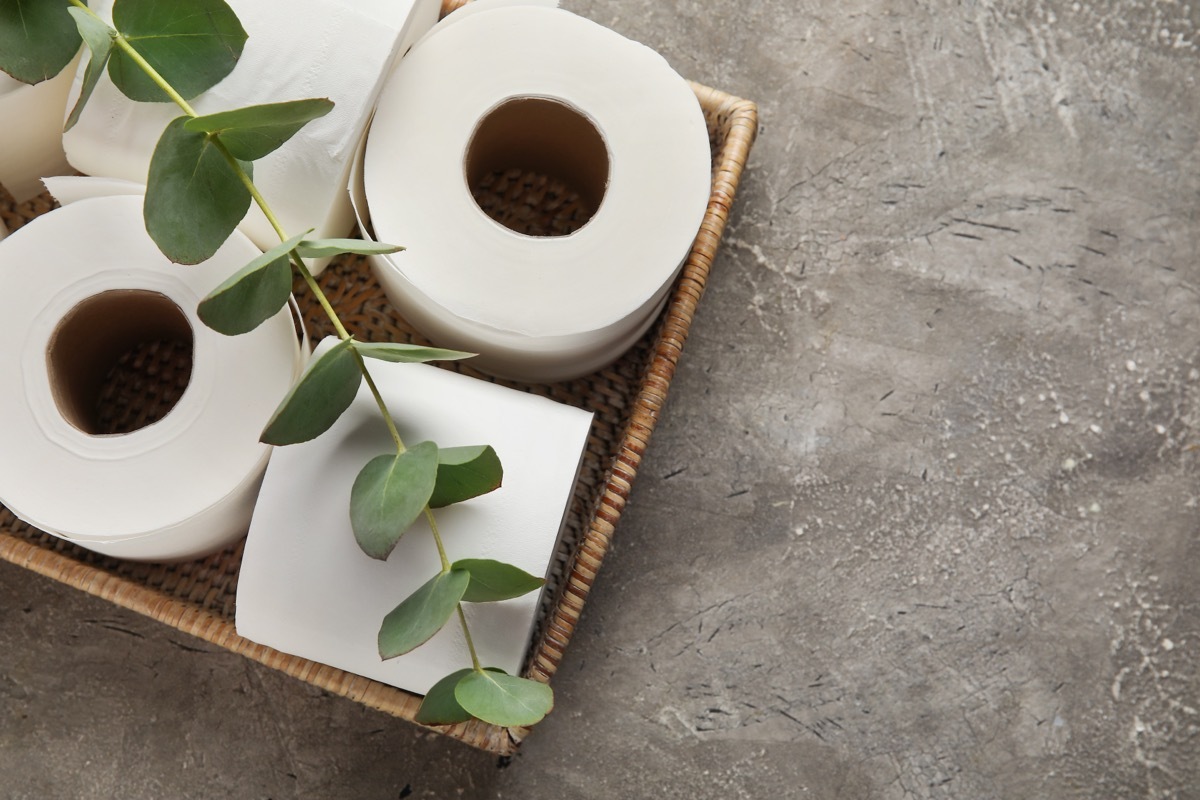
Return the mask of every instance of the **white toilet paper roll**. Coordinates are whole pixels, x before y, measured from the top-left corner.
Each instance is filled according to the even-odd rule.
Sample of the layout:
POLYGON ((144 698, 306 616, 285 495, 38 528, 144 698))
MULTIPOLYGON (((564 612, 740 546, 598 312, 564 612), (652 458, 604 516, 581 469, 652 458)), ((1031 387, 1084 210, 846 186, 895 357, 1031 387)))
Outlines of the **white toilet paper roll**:
POLYGON ((616 358, 652 321, 701 224, 710 188, 710 155, 706 125, 695 94, 658 54, 599 25, 553 7, 515 6, 485 10, 450 24, 423 40, 399 65, 385 87, 369 133, 363 164, 366 202, 377 238, 406 245, 405 253, 373 260, 384 289, 407 319, 438 343, 481 353, 477 366, 503 376, 540 381, 558 380, 587 373, 616 358), (483 175, 514 167, 562 177, 596 213, 569 236, 526 236, 487 217, 469 191, 483 175))
POLYGON ((63 150, 62 131, 68 94, 71 87, 77 61, 72 61, 58 76, 35 85, 23 84, 0 71, 0 182, 13 196, 17 202, 23 202, 43 191, 39 178, 69 173, 71 169, 63 150))
MULTIPOLYGON (((255 164, 255 181, 289 233, 315 228, 315 236, 343 236, 354 225, 345 190, 352 157, 362 137, 383 80, 395 60, 437 20, 439 0, 234 0, 230 1, 249 36, 239 64, 228 77, 190 103, 201 115, 253 104, 326 96, 337 104, 331 114, 309 123, 281 148, 255 164)), ((101 80, 76 126, 63 137, 69 161, 80 172, 144 183, 153 149, 166 124, 181 113, 173 104, 134 103, 124 97, 105 75, 101 80)), ((278 237, 261 212, 253 206, 240 228, 264 250, 278 243, 278 237)), ((92 0, 92 9, 110 20, 112 0, 92 0)), ((71 97, 77 97, 83 74, 79 69, 71 97)))
POLYGON ((144 231, 139 197, 110 197, 76 202, 35 219, 0 244, 0 324, 6 344, 0 354, 0 501, 28 523, 107 555, 152 560, 190 558, 218 548, 245 532, 270 449, 257 441, 261 430, 292 382, 302 358, 290 312, 285 309, 250 334, 227 338, 204 327, 194 312, 199 299, 259 253, 251 241, 236 233, 208 262, 187 268, 167 262, 144 231), (136 344, 165 339, 192 341, 191 377, 177 403, 161 420, 126 434, 104 434, 98 426, 96 405, 107 371, 136 344))
MULTIPOLYGON (((437 550, 424 520, 407 532, 386 562, 367 557, 355 541, 347 511, 354 477, 369 460, 394 448, 373 399, 365 386, 347 412, 326 433, 312 441, 277 450, 268 469, 245 548, 239 576, 236 626, 241 637, 421 694, 443 676, 472 663, 460 626, 452 623, 417 650, 398 658, 381 662, 375 642, 383 616, 440 569, 437 550)), ((427 365, 371 362, 371 371, 407 443, 432 440, 443 446, 492 444, 504 466, 504 483, 497 491, 435 512, 450 559, 489 558, 510 562, 535 575, 545 575, 552 560, 593 417, 580 409, 427 365)), ((518 673, 539 606, 537 593, 498 603, 466 604, 475 646, 485 664, 518 673)))

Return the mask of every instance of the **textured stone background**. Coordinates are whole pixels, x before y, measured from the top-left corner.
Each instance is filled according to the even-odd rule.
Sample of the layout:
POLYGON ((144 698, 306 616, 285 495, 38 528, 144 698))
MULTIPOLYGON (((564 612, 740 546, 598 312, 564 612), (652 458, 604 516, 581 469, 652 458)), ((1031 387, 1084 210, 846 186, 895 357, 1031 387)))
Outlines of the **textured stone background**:
POLYGON ((777 798, 1200 798, 1200 615, 1197 469, 1200 413, 1200 157, 1197 150, 1200 4, 1161 0, 1061 1, 567 0, 564 5, 660 50, 683 75, 760 103, 763 127, 661 426, 557 684, 558 707, 509 765, 298 682, 8 565, 0 565, 0 797, 9 798, 777 798))

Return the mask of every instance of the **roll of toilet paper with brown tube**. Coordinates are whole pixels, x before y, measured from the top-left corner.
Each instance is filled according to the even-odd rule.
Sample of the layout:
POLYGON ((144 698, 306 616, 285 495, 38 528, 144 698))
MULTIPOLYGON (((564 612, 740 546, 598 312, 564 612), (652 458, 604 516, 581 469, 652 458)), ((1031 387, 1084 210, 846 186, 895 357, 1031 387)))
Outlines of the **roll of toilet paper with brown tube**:
MULTIPOLYGON (((404 316, 438 344, 479 352, 475 365, 494 374, 526 381, 557 381, 588 373, 617 358, 651 324, 698 231, 707 206, 711 180, 710 153, 705 120, 694 93, 657 53, 593 22, 555 8, 513 5, 480 11, 435 31, 416 45, 388 80, 369 131, 362 166, 365 205, 378 239, 405 245, 405 252, 371 260, 383 288, 404 316), (573 191, 562 200, 577 212, 569 235, 528 235, 529 226, 496 220, 477 203, 471 188, 524 172, 554 177, 573 191)), ((545 187, 532 186, 512 192, 545 193, 545 187)))
POLYGON ((257 440, 263 427, 301 369, 304 355, 287 308, 245 336, 227 337, 206 328, 196 315, 197 301, 260 252, 246 237, 236 233, 208 262, 185 268, 166 261, 143 228, 140 196, 81 200, 37 218, 0 243, 0 321, 6 346, 0 350, 0 454, 0 501, 23 521, 104 554, 143 560, 174 560, 195 557, 217 549, 245 533, 270 449, 257 440), (157 404, 170 410, 148 425, 133 419, 121 433, 109 421, 101 401, 124 357, 153 342, 169 350, 190 349, 190 374, 185 359, 169 359, 153 369, 178 371, 174 381, 156 381, 165 396, 157 404))
MULTIPOLYGON (((336 105, 328 115, 307 124, 281 148, 255 163, 254 179, 287 232, 315 229, 314 237, 343 236, 353 227, 353 216, 345 195, 351 160, 364 133, 381 86, 393 63, 436 21, 440 4, 435 0, 229 0, 249 36, 238 65, 228 77, 190 102, 201 115, 249 105, 317 97, 329 97, 336 105)), ((100 81, 76 125, 62 137, 70 164, 83 173, 144 183, 153 150, 165 126, 182 112, 172 103, 135 103, 123 96, 106 75, 100 81)), ((253 206, 240 227, 263 250, 278 244, 279 238, 261 211, 253 206)), ((112 0, 92 0, 90 7, 105 18, 111 18, 112 0)), ((71 97, 77 96, 83 75, 79 69, 71 97)))
POLYGON ((72 61, 59 75, 36 85, 23 84, 0 71, 0 182, 18 202, 23 202, 42 192, 41 177, 66 174, 71 171, 63 150, 63 123, 68 95, 75 71, 76 61, 72 61))

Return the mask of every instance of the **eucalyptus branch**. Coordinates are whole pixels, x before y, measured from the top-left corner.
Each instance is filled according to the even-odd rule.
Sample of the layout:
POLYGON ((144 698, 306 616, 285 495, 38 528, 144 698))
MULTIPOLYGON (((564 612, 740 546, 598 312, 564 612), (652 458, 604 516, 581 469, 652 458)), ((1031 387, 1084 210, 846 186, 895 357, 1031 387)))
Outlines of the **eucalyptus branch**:
POLYGON ((401 248, 358 240, 306 238, 311 231, 291 238, 253 180, 250 163, 272 153, 305 125, 334 108, 328 99, 297 100, 200 115, 189 102, 233 71, 247 36, 226 0, 115 0, 111 26, 80 0, 68 0, 61 10, 19 20, 0 18, 5 40, 22 42, 21 52, 0 51, 0 68, 29 83, 41 80, 71 62, 82 40, 91 52, 76 106, 68 116, 67 127, 74 125, 106 68, 120 91, 133 101, 173 101, 185 114, 167 124, 151 158, 144 209, 147 232, 169 259, 190 265, 210 258, 255 203, 281 240, 202 299, 196 313, 208 326, 226 335, 244 334, 278 313, 290 299, 294 272, 306 284, 340 339, 313 361, 282 402, 260 437, 268 444, 283 445, 307 441, 328 430, 353 401, 365 381, 395 446, 395 454, 375 457, 359 473, 351 493, 350 517, 356 540, 366 555, 385 560, 406 530, 421 516, 428 521, 442 570, 389 613, 379 629, 380 657, 401 656, 424 643, 458 615, 473 665, 441 680, 427 694, 416 719, 429 724, 448 724, 476 717, 498 725, 530 725, 550 711, 554 700, 549 686, 481 666, 462 604, 503 601, 535 591, 545 582, 514 566, 486 559, 450 561, 432 510, 498 489, 504 470, 491 446, 441 448, 429 441, 406 447, 365 359, 405 362, 457 359, 471 354, 407 344, 355 341, 304 260, 345 253, 382 254, 401 248))
MULTIPOLYGON (((220 134, 209 134, 210 141, 217 147, 275 231, 281 242, 287 242, 289 237, 270 205, 242 165, 220 140, 220 134)), ((352 341, 351 335, 295 247, 294 248, 287 253, 293 266, 308 287, 342 340, 352 341)), ((199 116, 186 100, 138 53, 118 31, 115 40, 159 87, 190 117, 195 118, 199 116)), ((378 407, 399 454, 405 453, 406 449, 395 422, 361 354, 352 350, 355 361, 378 407)), ((444 573, 452 569, 431 508, 426 504, 422 511, 430 528, 444 573)), ((457 603, 456 609, 470 652, 474 670, 482 671, 470 634, 468 625, 461 603, 457 603)), ((69 0, 74 4, 81 5, 81 0, 69 0)))

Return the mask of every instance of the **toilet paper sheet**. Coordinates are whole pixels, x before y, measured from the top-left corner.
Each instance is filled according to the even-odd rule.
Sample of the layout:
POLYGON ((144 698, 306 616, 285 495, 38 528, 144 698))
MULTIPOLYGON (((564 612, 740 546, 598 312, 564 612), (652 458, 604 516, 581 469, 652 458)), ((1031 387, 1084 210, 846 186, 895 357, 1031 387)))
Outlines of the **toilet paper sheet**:
MULTIPOLYGON (((375 402, 364 387, 352 406, 329 431, 311 442, 277 449, 270 464, 248 538, 239 576, 236 625, 239 634, 253 641, 421 694, 447 673, 471 664, 459 626, 453 622, 416 651, 382 662, 375 647, 379 625, 388 612, 441 568, 435 545, 423 519, 407 531, 386 563, 370 558, 360 550, 349 523, 349 496, 356 474, 372 458, 394 449, 375 402)), ((491 444, 504 464, 504 485, 495 492, 434 512, 450 558, 492 558, 512 563, 535 575, 544 575, 554 553, 590 427, 591 413, 427 365, 370 362, 371 370, 408 445, 429 439, 444 447, 491 444)), ((538 608, 536 593, 500 603, 465 604, 473 638, 484 664, 518 673, 538 608)), ((317 355, 332 343, 329 339, 318 348, 317 355)))

